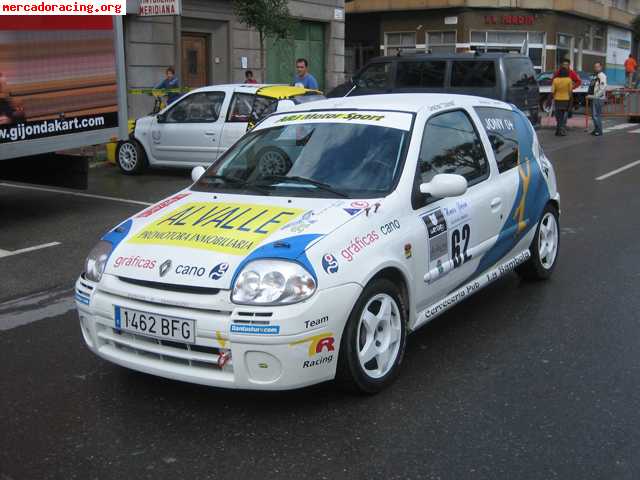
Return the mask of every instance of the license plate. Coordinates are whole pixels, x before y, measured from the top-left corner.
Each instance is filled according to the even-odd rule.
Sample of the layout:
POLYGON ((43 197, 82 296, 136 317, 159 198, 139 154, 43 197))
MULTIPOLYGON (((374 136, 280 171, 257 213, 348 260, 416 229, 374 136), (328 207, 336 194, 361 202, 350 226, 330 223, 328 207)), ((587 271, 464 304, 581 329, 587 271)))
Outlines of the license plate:
POLYGON ((118 306, 114 306, 114 317, 116 329, 152 337, 162 339, 194 344, 196 341, 196 321, 172 317, 130 309, 118 306))

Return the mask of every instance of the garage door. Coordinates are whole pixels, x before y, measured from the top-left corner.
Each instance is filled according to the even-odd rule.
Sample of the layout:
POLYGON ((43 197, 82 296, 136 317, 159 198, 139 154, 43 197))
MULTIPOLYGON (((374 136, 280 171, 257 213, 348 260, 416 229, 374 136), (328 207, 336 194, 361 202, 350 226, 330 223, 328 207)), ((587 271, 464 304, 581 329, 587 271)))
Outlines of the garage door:
POLYGON ((309 63, 309 71, 318 81, 320 89, 324 91, 325 62, 324 24, 315 22, 299 22, 294 39, 270 41, 267 48, 267 82, 291 84, 295 71, 295 59, 300 58, 306 58, 309 63))

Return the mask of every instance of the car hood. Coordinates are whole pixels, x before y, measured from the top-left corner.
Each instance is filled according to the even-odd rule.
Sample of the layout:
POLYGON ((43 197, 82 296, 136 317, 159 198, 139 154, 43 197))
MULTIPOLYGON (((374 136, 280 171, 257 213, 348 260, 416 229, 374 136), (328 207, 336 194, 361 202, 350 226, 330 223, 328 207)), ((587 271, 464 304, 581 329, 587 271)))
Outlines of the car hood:
POLYGON ((305 251, 322 238, 375 205, 376 200, 354 200, 214 194, 185 190, 154 205, 127 220, 102 237, 114 246, 104 273, 127 279, 180 285, 227 289, 231 287, 234 278, 249 261, 262 258, 276 258, 294 260, 304 265, 315 276, 315 270, 306 257, 305 251))

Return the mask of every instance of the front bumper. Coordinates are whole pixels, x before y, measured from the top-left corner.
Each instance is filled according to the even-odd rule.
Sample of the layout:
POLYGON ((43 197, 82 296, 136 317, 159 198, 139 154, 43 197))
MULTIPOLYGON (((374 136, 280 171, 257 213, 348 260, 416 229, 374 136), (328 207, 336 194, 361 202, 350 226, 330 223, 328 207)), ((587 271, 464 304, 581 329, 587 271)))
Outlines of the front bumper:
POLYGON ((276 390, 293 389, 329 380, 335 377, 341 336, 351 310, 362 290, 358 284, 347 284, 339 287, 318 291, 307 301, 292 305, 273 307, 250 307, 231 304, 228 291, 221 290, 218 294, 181 293, 127 283, 116 277, 105 275, 99 285, 80 277, 76 283, 76 301, 82 333, 87 346, 100 357, 127 368, 171 379, 206 385, 229 388, 276 390), (196 345, 158 339, 115 329, 114 306, 118 306, 173 317, 196 320, 196 345), (259 330, 261 326, 279 326, 279 333, 274 335, 238 333, 259 330))

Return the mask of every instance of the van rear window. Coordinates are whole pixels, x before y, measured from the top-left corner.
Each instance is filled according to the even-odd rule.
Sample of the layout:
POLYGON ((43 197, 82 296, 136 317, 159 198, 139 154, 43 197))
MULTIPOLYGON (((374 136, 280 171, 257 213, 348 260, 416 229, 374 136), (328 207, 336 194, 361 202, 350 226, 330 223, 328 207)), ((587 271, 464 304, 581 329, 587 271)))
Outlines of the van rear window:
POLYGON ((452 66, 451 83, 451 87, 495 87, 496 83, 495 64, 491 61, 454 61, 452 66))
POLYGON ((397 67, 397 73, 396 86, 399 88, 414 87, 423 88, 444 87, 444 82, 446 66, 446 61, 424 61, 420 62, 398 62, 397 67))

